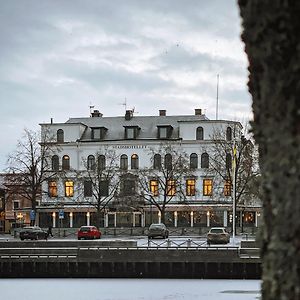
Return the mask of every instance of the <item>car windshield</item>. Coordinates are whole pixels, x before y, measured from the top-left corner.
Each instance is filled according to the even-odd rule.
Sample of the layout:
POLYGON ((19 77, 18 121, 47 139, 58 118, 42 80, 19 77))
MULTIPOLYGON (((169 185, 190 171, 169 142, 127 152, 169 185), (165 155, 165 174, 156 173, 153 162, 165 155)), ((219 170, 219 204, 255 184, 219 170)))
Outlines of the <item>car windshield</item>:
POLYGON ((89 227, 82 227, 81 226, 80 231, 85 232, 87 232, 91 230, 91 228, 89 227))
POLYGON ((151 224, 149 229, 164 229, 165 226, 162 224, 151 224))
POLYGON ((216 229, 212 229, 211 228, 210 233, 224 233, 224 230, 221 228, 214 228, 216 229))

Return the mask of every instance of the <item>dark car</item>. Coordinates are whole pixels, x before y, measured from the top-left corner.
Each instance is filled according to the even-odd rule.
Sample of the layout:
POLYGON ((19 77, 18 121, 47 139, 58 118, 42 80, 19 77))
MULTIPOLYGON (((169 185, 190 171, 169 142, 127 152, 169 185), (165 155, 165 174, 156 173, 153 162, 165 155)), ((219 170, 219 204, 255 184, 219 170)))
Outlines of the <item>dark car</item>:
POLYGON ((213 244, 225 244, 229 243, 230 239, 230 235, 229 234, 224 227, 214 227, 210 229, 207 235, 207 243, 208 245, 213 244))
POLYGON ((149 239, 157 237, 168 238, 169 234, 169 232, 165 224, 161 223, 154 223, 150 225, 148 232, 148 237, 149 239))
POLYGON ((48 235, 48 233, 41 228, 37 226, 27 226, 29 227, 25 227, 20 230, 20 234, 19 235, 21 240, 28 239, 32 240, 47 239, 48 235))
POLYGON ((77 236, 78 240, 85 239, 100 239, 101 235, 101 233, 99 229, 97 227, 93 226, 81 226, 77 233, 77 236))

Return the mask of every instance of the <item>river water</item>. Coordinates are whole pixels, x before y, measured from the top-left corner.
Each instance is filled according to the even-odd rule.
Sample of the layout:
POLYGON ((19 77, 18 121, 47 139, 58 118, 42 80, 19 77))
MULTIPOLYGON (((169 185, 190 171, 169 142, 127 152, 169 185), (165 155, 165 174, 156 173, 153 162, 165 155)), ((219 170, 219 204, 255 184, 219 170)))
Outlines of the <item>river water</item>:
POLYGON ((184 279, 0 279, 1 300, 15 300, 19 299, 26 300, 51 300, 55 299, 62 300, 201 300, 255 300, 260 299, 260 286, 261 282, 258 280, 218 280, 184 279))

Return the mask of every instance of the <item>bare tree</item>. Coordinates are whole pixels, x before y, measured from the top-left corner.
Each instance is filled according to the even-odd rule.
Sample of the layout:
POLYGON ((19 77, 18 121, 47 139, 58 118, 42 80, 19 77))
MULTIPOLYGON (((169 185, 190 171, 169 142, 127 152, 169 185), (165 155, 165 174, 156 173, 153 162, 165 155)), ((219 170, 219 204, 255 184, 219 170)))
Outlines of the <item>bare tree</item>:
POLYGON ((299 94, 300 62, 300 41, 299 37, 300 21, 300 1, 281 1, 277 0, 269 1, 239 0, 240 11, 243 19, 244 31, 242 35, 249 61, 249 69, 250 73, 248 86, 253 99, 254 120, 253 125, 254 137, 259 146, 259 155, 263 186, 263 215, 262 248, 263 270, 262 300, 295 299, 300 299, 300 221, 299 217, 300 213, 299 197, 300 193, 299 175, 300 165, 300 122, 299 113, 300 109, 299 94))
MULTIPOLYGON (((55 175, 52 171, 50 174, 51 165, 49 164, 51 152, 52 154, 51 148, 48 143, 49 132, 46 130, 42 133, 26 129, 24 131, 22 138, 18 141, 16 149, 13 153, 9 155, 7 162, 8 166, 7 170, 8 174, 5 179, 5 184, 9 192, 17 192, 23 196, 26 199, 30 201, 32 210, 33 210, 35 216, 37 199, 41 198, 42 190, 42 183, 55 175)), ((31 224, 35 224, 35 220, 31 220, 31 224)))
POLYGON ((161 212, 161 220, 164 224, 167 205, 176 198, 178 198, 184 201, 185 200, 184 185, 184 176, 191 176, 191 171, 189 167, 189 162, 187 154, 177 149, 176 144, 161 144, 158 150, 150 149, 149 154, 152 166, 149 168, 144 168, 139 171, 138 183, 141 195, 147 203, 156 207, 161 212))
POLYGON ((90 155, 86 158, 83 159, 83 164, 86 170, 87 171, 82 172, 81 171, 79 175, 82 182, 83 180, 83 189, 80 194, 79 198, 85 197, 84 203, 86 203, 95 208, 96 214, 97 226, 101 227, 101 215, 109 203, 114 197, 118 189, 119 185, 119 180, 118 173, 119 169, 118 164, 119 157, 114 150, 108 148, 104 148, 103 151, 98 151, 92 155, 90 155))

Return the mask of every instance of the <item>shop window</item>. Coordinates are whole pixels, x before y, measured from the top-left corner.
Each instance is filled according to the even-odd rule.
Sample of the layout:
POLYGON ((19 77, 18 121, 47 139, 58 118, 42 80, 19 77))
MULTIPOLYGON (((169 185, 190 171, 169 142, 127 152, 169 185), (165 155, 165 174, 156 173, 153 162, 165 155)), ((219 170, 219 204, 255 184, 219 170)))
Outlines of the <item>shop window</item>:
POLYGON ((155 154, 154 157, 153 168, 159 170, 161 169, 161 155, 159 154, 155 154))
POLYGON ((68 197, 73 197, 74 195, 74 182, 72 181, 66 181, 65 184, 65 196, 68 197))
POLYGON ((131 169, 138 169, 139 167, 139 159, 137 154, 133 154, 131 157, 131 169))
POLYGON ((224 196, 231 196, 232 191, 232 187, 231 180, 226 180, 224 186, 224 196))
POLYGON ((64 141, 64 131, 62 129, 58 129, 57 132, 57 142, 59 143, 63 143, 64 141))
POLYGON ((50 197, 57 197, 58 193, 57 192, 57 182, 55 181, 49 181, 48 184, 48 193, 50 197))
POLYGON ((197 169, 198 167, 198 155, 196 153, 192 153, 190 156, 190 169, 197 169))
POLYGON ((95 157, 93 155, 89 155, 87 159, 87 169, 91 171, 94 171, 96 166, 95 161, 95 157))
POLYGON ((69 170, 70 168, 70 159, 68 155, 64 155, 62 159, 62 169, 65 170, 69 170))
POLYGON ((174 180, 168 180, 167 183, 167 195, 170 196, 174 196, 176 193, 176 181, 174 180))
POLYGON ((209 155, 207 153, 203 153, 201 156, 201 168, 209 168, 209 155))
POLYGON ((84 183, 84 197, 91 197, 93 196, 93 192, 92 181, 88 180, 85 180, 84 183))
POLYGON ((196 140, 203 140, 204 138, 204 132, 203 127, 198 127, 196 130, 196 140))
POLYGON ((196 187, 196 180, 194 179, 187 179, 186 182, 186 195, 189 196, 195 196, 196 190, 195 185, 196 187))
POLYGON ((210 196, 212 195, 213 187, 213 183, 212 179, 204 179, 203 182, 203 195, 206 196, 210 196))
POLYGON ((128 168, 128 159, 127 155, 123 154, 122 154, 120 158, 120 168, 123 170, 127 170, 128 168))
POLYGON ((150 180, 150 189, 153 196, 158 196, 159 194, 158 184, 158 180, 156 179, 152 180, 150 180))
POLYGON ((52 156, 51 162, 52 166, 52 170, 54 171, 58 171, 59 169, 59 157, 57 155, 53 155, 55 156, 52 156))

